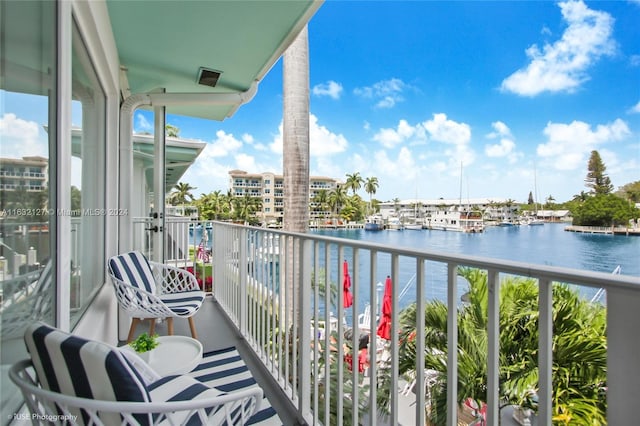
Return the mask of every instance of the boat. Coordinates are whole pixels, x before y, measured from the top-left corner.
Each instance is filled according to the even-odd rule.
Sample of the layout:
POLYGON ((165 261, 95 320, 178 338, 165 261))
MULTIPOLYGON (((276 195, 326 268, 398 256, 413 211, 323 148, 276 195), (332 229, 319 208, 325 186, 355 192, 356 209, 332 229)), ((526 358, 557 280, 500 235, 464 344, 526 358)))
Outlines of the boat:
POLYGON ((471 233, 480 233, 484 231, 484 221, 482 212, 478 211, 472 211, 469 202, 463 208, 462 197, 462 184, 463 168, 461 163, 460 178, 460 194, 458 206, 450 206, 449 208, 439 209, 430 216, 429 223, 429 229, 438 229, 447 231, 451 231, 471 233))
POLYGON ((508 220, 503 220, 498 223, 498 226, 505 227, 512 227, 516 225, 512 222, 513 221, 508 220))
POLYGON ((429 229, 459 232, 480 233, 484 231, 484 222, 481 212, 459 211, 457 207, 451 207, 446 210, 439 210, 433 213, 429 221, 429 229))
POLYGON ((467 212, 461 214, 460 221, 460 225, 463 232, 472 233, 479 233, 484 231, 484 224, 483 217, 481 212, 467 212))
POLYGON ((380 231, 384 229, 384 222, 381 216, 379 215, 374 215, 367 217, 364 226, 364 230, 367 231, 380 231))
POLYGON ((386 229, 391 230, 400 230, 404 229, 404 226, 399 218, 395 216, 391 216, 387 219, 386 228, 386 229))
POLYGON ((410 230, 422 230, 423 228, 423 227, 422 223, 420 223, 416 221, 417 222, 409 223, 405 224, 404 227, 405 229, 410 230))

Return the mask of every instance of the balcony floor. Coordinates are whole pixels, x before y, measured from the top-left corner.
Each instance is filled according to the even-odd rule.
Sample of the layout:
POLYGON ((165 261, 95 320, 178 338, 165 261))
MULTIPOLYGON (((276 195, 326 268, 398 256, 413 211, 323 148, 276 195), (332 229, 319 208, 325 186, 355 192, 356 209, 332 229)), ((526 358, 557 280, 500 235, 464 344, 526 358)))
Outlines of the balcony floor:
MULTIPOLYGON (((261 387, 284 424, 289 425, 305 424, 299 417, 295 409, 280 387, 266 370, 242 337, 241 337, 218 304, 212 296, 207 296, 200 310, 195 316, 196 329, 198 334, 198 340, 202 343, 204 352, 235 346, 256 380, 261 387)), ((174 324, 174 334, 178 335, 191 336, 187 319, 175 319, 174 324)), ((167 325, 165 320, 155 326, 157 335, 167 335, 167 325)), ((137 325, 136 334, 148 332, 148 321, 137 325)))
MULTIPOLYGON (((208 296, 195 317, 196 327, 199 339, 205 352, 235 346, 272 405, 279 415, 283 423, 287 425, 300 425, 305 423, 298 415, 295 408, 279 386, 265 368, 228 319, 214 297, 208 296)), ((399 413, 398 424, 406 426, 415 424, 415 397, 412 393, 406 396, 399 394, 399 413)), ((178 335, 191 336, 187 320, 174 320, 174 333, 178 335)), ((519 424, 512 419, 513 411, 509 406, 501 411, 502 425, 507 426, 518 426, 519 424)), ((156 333, 160 335, 167 335, 167 325, 164 321, 156 325, 156 333)), ((148 331, 148 321, 137 326, 136 335, 148 331)), ((378 418, 375 423, 380 426, 389 424, 388 419, 378 418)), ((532 426, 537 425, 537 419, 533 418, 532 426)), ((401 389, 406 383, 402 381, 399 384, 401 389)), ((363 421, 368 422, 368 417, 363 421)))

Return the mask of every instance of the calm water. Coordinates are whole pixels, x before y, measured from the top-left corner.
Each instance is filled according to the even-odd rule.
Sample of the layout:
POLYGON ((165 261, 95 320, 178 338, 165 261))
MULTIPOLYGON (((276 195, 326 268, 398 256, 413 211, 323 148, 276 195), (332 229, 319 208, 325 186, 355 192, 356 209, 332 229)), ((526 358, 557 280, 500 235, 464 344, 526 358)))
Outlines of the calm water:
MULTIPOLYGON (((383 231, 375 232, 360 230, 317 230, 312 233, 351 239, 362 240, 386 245, 420 249, 435 250, 457 254, 471 255, 601 272, 612 272, 619 264, 624 275, 640 276, 640 237, 583 234, 564 231, 566 224, 546 224, 542 226, 488 227, 483 234, 473 234, 433 230, 423 230, 383 231)), ((427 283, 426 294, 427 298, 445 300, 446 296, 445 282, 446 272, 444 265, 434 264, 430 267, 427 263, 427 283)), ((401 258, 400 265, 400 285, 409 287, 409 291, 400 301, 401 306, 412 302, 415 297, 415 291, 410 282, 416 267, 409 265, 405 269, 401 258)), ((382 261, 379 266, 376 281, 383 281, 385 276, 390 273, 390 262, 382 261)), ((368 289, 363 288, 358 301, 361 306, 369 302, 368 289)), ((361 272, 368 275, 366 259, 360 259, 361 272)), ((597 290, 584 289, 583 293, 588 297, 597 290)), ((363 277, 362 287, 366 287, 370 281, 368 277, 363 277)))
MULTIPOLYGON (((547 224, 542 226, 486 227, 484 233, 478 234, 433 230, 423 230, 385 231, 373 232, 361 230, 314 230, 314 234, 372 242, 390 246, 442 251, 452 253, 494 258, 609 273, 620 264, 623 274, 640 277, 640 237, 583 234, 564 231, 565 224, 547 224)), ((426 299, 446 300, 446 267, 442 264, 427 261, 426 276, 426 299)), ((407 286, 407 292, 399 301, 400 307, 415 301, 414 265, 405 258, 400 258, 400 290, 407 286)), ((361 313, 366 304, 370 303, 369 284, 372 280, 369 276, 368 253, 361 253, 360 264, 359 290, 357 311, 361 313)), ((391 263, 389 257, 379 259, 377 273, 373 281, 380 284, 391 271, 391 263)), ((191 233, 191 244, 199 244, 203 230, 197 229, 191 233)), ((585 297, 591 297, 596 289, 581 289, 585 297)), ((331 279, 335 284, 341 280, 334 269, 331 279)), ((345 252, 346 259, 353 263, 352 253, 348 248, 345 252)), ((337 262, 337 253, 333 249, 331 262, 337 262)), ((207 245, 211 246, 212 240, 209 230, 209 240, 207 245)), ((461 282, 461 292, 465 285, 461 282)), ((349 312, 347 318, 351 320, 349 312)))

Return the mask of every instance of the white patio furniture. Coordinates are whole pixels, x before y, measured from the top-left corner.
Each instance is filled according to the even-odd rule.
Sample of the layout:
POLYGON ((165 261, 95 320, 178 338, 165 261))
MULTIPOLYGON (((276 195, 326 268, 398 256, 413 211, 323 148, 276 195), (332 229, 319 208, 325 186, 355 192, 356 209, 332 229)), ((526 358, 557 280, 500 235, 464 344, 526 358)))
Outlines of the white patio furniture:
POLYGON ((205 297, 205 292, 201 291, 194 275, 187 270, 149 261, 140 251, 132 251, 110 258, 108 264, 109 273, 116 292, 119 304, 132 318, 128 339, 128 343, 133 339, 136 326, 140 320, 151 319, 151 325, 150 334, 153 334, 156 319, 167 319, 168 333, 173 335, 173 318, 188 318, 192 337, 198 339, 193 316, 200 309, 205 297))
POLYGON ((280 421, 234 348, 205 354, 202 363, 190 373, 159 377, 141 358, 104 343, 85 339, 62 331, 40 322, 27 327, 24 338, 32 359, 21 361, 10 368, 9 376, 21 391, 34 423, 74 425, 79 424, 112 425, 164 424, 175 425, 196 424, 203 425, 226 425, 260 424, 280 421))
MULTIPOLYGON (((202 362, 203 354, 203 345, 197 340, 186 336, 174 335, 172 336, 161 336, 156 339, 158 346, 152 350, 138 355, 156 372, 162 376, 177 374, 184 374, 193 370, 196 366, 202 362)), ((125 345, 119 349, 135 353, 135 350, 129 345, 125 345)))

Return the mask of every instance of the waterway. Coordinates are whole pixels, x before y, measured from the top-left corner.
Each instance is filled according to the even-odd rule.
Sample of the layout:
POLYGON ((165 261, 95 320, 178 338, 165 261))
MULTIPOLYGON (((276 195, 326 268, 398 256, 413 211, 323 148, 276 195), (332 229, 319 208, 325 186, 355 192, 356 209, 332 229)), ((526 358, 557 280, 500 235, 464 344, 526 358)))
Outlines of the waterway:
MULTIPOLYGON (((357 230, 316 230, 311 232, 315 234, 379 243, 390 246, 430 250, 524 262, 536 264, 610 273, 619 265, 622 274, 640 277, 640 237, 611 235, 585 234, 564 231, 566 224, 546 224, 539 226, 487 227, 484 233, 468 233, 434 230, 371 231, 357 230)), ((443 265, 435 265, 431 268, 427 267, 427 279, 426 298, 446 300, 446 271, 443 265)), ((415 268, 403 268, 401 260, 400 277, 402 288, 411 281, 415 268)), ((383 280, 385 275, 389 273, 390 264, 382 262, 379 266, 377 281, 383 280)), ((409 289, 405 297, 398 300, 401 306, 412 302, 415 294, 414 289, 409 289)), ((370 301, 368 289, 363 288, 357 304, 364 305, 370 301)), ((596 289, 580 289, 585 297, 590 297, 596 289)))
MULTIPOLYGON (((634 236, 574 233, 565 231, 566 224, 553 224, 547 223, 541 226, 485 227, 485 233, 466 233, 436 230, 366 231, 362 229, 312 230, 313 234, 371 242, 387 246, 440 251, 450 253, 502 259, 536 264, 610 273, 620 265, 621 274, 640 277, 640 237, 634 236)), ((371 302, 370 291, 371 280, 380 284, 391 271, 390 258, 383 258, 379 261, 376 276, 370 278, 367 254, 363 253, 360 259, 359 293, 356 308, 359 313, 371 302)), ((426 283, 425 294, 427 299, 446 300, 446 269, 444 264, 428 262, 426 270, 426 283)), ((415 300, 414 272, 416 267, 401 257, 400 262, 400 289, 407 287, 407 292, 399 301, 399 306, 405 306, 415 300)), ((198 244, 202 235, 202 230, 197 228, 195 237, 191 234, 192 244, 198 244)), ((589 299, 598 289, 582 288, 581 293, 589 299)), ((333 283, 341 281, 336 267, 330 278, 333 283)), ((344 250, 346 258, 353 262, 351 250, 344 250)), ((337 253, 334 249, 331 254, 331 262, 337 262, 337 253)), ((209 232, 208 246, 213 241, 209 232)), ((459 291, 464 291, 463 284, 459 291)), ((351 320, 349 312, 346 317, 351 320)))

